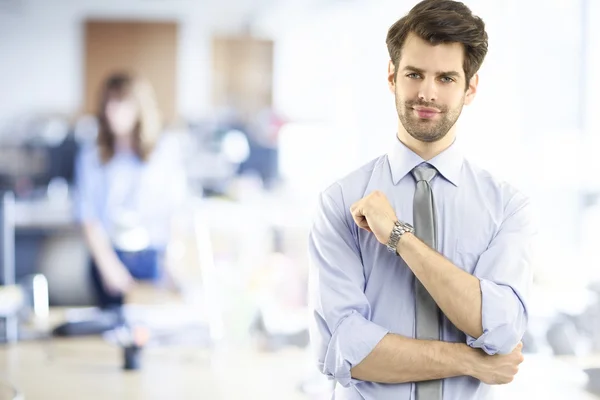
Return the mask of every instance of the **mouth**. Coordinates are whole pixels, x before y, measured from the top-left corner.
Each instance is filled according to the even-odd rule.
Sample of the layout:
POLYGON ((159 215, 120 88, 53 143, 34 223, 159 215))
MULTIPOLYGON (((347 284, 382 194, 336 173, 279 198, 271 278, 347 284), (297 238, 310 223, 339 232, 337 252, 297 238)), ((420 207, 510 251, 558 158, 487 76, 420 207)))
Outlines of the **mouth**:
POLYGON ((416 114, 422 119, 430 119, 434 118, 438 115, 441 114, 440 110, 432 108, 420 107, 414 107, 413 109, 416 114))

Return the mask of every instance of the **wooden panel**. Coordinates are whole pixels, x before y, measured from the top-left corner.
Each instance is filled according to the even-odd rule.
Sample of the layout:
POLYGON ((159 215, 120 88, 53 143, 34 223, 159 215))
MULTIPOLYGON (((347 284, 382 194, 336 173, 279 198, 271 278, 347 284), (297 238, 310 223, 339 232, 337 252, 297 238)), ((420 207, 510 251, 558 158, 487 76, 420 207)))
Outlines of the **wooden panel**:
POLYGON ((247 37, 214 37, 213 42, 213 105, 217 107, 234 106, 244 115, 251 115, 261 109, 272 105, 273 57, 273 42, 269 40, 263 40, 247 37))
POLYGON ((160 109, 167 122, 176 116, 176 92, 178 25, 174 22, 142 22, 86 21, 85 29, 85 111, 96 113, 100 87, 105 78, 112 72, 122 70, 132 71, 149 80, 156 92, 160 109))

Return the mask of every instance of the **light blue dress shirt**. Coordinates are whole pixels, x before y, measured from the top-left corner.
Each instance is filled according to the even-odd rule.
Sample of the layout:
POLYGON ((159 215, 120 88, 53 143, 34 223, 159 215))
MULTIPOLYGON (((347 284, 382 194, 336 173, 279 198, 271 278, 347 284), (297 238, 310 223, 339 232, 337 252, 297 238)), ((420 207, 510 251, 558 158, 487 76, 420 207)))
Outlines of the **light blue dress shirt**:
MULTIPOLYGON (((391 152, 376 159, 330 186, 322 193, 309 241, 309 253, 311 262, 310 297, 312 312, 311 341, 317 353, 319 369, 329 377, 336 380, 335 399, 398 400, 414 399, 414 383, 398 384, 381 384, 353 379, 349 370, 364 359, 388 332, 415 338, 415 316, 414 275, 402 259, 393 254, 370 233, 357 227, 349 211, 351 205, 375 190, 380 190, 387 196, 399 219, 412 224, 415 181, 410 171, 425 161, 397 140, 391 152)), ((525 196, 509 185, 496 179, 464 158, 457 142, 428 162, 440 172, 431 182, 437 214, 438 251, 458 267, 479 278, 482 295, 483 336, 476 338, 466 336, 443 315, 440 338, 447 342, 462 342, 491 354, 510 353, 522 338, 527 324, 527 301, 532 281, 532 249, 535 232, 530 203, 525 196)), ((492 388, 471 377, 463 376, 443 380, 443 400, 487 399, 492 388)))
POLYGON ((187 193, 187 180, 178 140, 166 134, 161 137, 147 161, 143 162, 131 151, 117 152, 108 163, 102 164, 96 146, 84 147, 76 159, 76 183, 77 193, 75 205, 76 219, 80 222, 95 220, 105 229, 113 245, 117 248, 130 251, 151 248, 161 250, 166 247, 171 230, 171 219, 185 201, 187 193))

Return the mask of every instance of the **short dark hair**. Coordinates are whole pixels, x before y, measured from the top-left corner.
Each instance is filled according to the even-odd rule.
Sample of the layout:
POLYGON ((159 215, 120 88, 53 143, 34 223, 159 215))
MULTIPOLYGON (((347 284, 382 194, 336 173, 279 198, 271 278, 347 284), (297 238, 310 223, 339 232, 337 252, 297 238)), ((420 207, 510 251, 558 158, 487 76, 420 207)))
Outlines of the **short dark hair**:
POLYGON ((459 43, 463 45, 465 55, 463 65, 467 88, 470 80, 478 71, 487 53, 488 47, 488 36, 485 30, 485 25, 482 19, 472 14, 471 10, 462 2, 450 0, 423 0, 411 9, 408 14, 393 24, 388 31, 386 42, 389 54, 395 68, 394 80, 397 72, 401 55, 401 51, 406 39, 411 32, 434 45, 445 43, 459 43))

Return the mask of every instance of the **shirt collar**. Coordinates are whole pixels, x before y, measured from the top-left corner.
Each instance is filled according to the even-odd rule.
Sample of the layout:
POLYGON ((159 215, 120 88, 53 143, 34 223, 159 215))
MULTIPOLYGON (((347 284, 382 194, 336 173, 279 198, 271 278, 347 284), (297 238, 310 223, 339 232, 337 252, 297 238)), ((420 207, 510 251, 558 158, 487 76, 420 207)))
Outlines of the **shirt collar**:
POLYGON ((464 158, 462 151, 456 140, 444 151, 428 161, 423 159, 403 144, 400 140, 396 138, 395 143, 392 149, 388 154, 388 157, 394 186, 416 167, 422 163, 428 163, 435 167, 440 174, 453 185, 458 186, 464 158))

